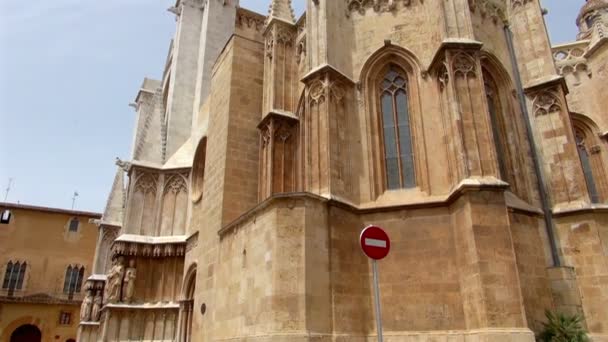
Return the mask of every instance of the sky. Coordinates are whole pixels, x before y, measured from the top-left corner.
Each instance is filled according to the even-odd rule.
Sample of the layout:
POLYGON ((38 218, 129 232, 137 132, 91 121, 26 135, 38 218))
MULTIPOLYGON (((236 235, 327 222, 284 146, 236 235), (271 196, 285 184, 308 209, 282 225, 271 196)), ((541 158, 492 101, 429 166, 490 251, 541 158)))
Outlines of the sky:
MULTIPOLYGON (((74 192, 78 192, 74 209, 102 212, 116 171, 115 158, 130 159, 135 112, 128 104, 133 101, 144 77, 160 78, 170 42, 175 30, 175 16, 166 11, 176 0, 0 0, 0 202, 4 200, 10 177, 13 181, 6 201, 71 209, 74 192)), ((577 32, 574 20, 584 0, 542 0, 548 10, 547 23, 553 44, 574 40, 577 32)), ((269 0, 241 0, 241 6, 266 14, 269 0)), ((298 17, 303 11, 306 0, 292 0, 298 17)))

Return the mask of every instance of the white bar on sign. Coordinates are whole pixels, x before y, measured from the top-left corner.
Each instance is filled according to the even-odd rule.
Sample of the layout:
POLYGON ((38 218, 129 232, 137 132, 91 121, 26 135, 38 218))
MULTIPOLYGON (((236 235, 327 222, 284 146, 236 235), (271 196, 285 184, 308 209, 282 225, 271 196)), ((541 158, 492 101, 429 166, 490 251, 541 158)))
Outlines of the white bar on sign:
POLYGON ((381 240, 375 239, 365 238, 365 245, 368 246, 378 247, 385 248, 387 247, 387 243, 385 240, 381 240))

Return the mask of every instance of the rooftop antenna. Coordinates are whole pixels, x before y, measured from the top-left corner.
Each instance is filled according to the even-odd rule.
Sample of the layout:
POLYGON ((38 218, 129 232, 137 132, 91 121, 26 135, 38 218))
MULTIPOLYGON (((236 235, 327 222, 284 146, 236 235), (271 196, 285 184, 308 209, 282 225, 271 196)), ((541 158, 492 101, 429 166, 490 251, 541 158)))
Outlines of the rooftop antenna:
POLYGON ((72 211, 74 208, 76 199, 79 195, 77 191, 74 191, 74 193, 72 199, 72 211))
POLYGON ((13 181, 13 178, 9 178, 8 186, 7 186, 4 199, 4 202, 6 202, 10 191, 11 190, 11 186, 13 181))

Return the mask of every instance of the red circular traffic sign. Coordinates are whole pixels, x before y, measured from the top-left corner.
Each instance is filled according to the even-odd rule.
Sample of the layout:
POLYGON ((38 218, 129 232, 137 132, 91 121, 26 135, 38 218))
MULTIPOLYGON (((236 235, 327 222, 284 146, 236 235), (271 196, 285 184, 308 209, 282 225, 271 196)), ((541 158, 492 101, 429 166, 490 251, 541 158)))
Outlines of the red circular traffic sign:
POLYGON ((368 257, 375 260, 379 260, 385 258, 388 254, 390 250, 390 240, 388 236, 385 231, 381 228, 376 226, 371 225, 363 229, 360 236, 360 244, 363 251, 368 257))

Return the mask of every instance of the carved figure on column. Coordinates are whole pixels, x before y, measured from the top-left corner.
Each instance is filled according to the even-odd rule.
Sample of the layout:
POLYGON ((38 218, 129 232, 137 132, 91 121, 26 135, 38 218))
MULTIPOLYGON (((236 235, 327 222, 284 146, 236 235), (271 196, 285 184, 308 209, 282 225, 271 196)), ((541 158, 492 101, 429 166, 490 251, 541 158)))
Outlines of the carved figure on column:
POLYGON ((101 310, 102 304, 102 295, 101 290, 97 290, 96 294, 93 300, 93 305, 92 307, 90 319, 95 322, 99 321, 100 317, 101 310))
POLYGON ((124 277, 122 288, 123 300, 124 302, 128 303, 132 302, 134 293, 136 276, 135 259, 129 260, 129 265, 125 272, 124 277))
POLYGON ((105 298, 108 303, 114 303, 121 300, 121 293, 122 283, 124 276, 124 268, 123 264, 124 260, 122 256, 114 259, 112 267, 107 277, 106 292, 105 298))
POLYGON ((91 309, 93 301, 92 292, 91 290, 88 290, 84 299, 81 305, 80 318, 81 321, 85 322, 90 320, 91 316, 91 309))

